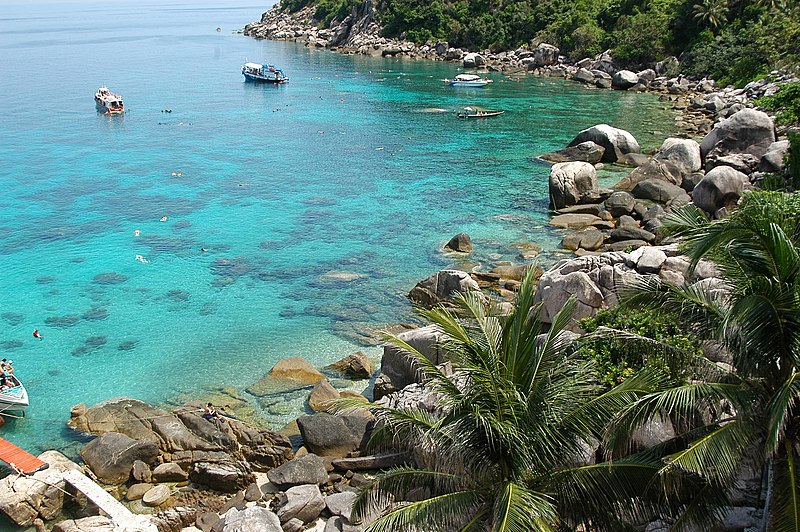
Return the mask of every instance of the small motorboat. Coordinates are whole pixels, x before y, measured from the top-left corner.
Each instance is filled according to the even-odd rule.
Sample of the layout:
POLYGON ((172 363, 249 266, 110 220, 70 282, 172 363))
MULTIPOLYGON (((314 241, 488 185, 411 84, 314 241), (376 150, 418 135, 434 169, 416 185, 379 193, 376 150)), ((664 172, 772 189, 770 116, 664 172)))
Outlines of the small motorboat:
POLYGON ((448 85, 456 87, 483 87, 489 83, 493 83, 493 80, 486 78, 481 78, 480 76, 473 74, 459 74, 453 80, 447 79, 444 80, 448 85))
POLYGON ((29 405, 29 401, 27 392, 24 386, 15 375, 11 374, 5 376, 5 384, 0 387, 0 413, 5 412, 23 412, 29 405))
POLYGON ((502 110, 492 110, 478 109, 470 107, 467 107, 462 110, 464 111, 457 112, 456 116, 459 118, 484 118, 498 116, 506 112, 502 110))
POLYGON ((95 95, 96 106, 98 111, 107 114, 122 114, 124 111, 124 107, 122 97, 118 94, 111 92, 106 86, 102 86, 98 90, 95 95))
POLYGON ((246 80, 263 82, 275 84, 282 84, 288 82, 289 78, 284 73, 281 69, 273 65, 247 62, 242 67, 242 73, 246 80))

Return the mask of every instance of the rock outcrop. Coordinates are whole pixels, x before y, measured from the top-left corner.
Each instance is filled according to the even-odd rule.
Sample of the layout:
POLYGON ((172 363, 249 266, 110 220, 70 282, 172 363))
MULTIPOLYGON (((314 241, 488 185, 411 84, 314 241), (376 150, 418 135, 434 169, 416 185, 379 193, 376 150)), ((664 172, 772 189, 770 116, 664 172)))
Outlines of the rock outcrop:
POLYGON ((581 131, 567 146, 574 146, 583 142, 591 141, 603 147, 604 151, 601 162, 615 162, 623 157, 623 155, 634 153, 640 153, 640 146, 634 137, 627 131, 610 126, 606 124, 600 124, 581 131))

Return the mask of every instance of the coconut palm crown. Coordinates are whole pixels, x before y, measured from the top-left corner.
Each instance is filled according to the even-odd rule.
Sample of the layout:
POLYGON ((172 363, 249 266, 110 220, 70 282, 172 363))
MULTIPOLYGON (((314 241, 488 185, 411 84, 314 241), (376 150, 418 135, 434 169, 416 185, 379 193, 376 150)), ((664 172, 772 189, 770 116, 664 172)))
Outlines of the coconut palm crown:
POLYGON ((659 378, 651 374, 636 375, 600 396, 592 363, 576 357, 573 336, 568 331, 576 301, 568 301, 546 334, 532 305, 535 282, 532 273, 523 280, 513 312, 503 317, 476 292, 458 297, 456 312, 442 308, 421 312, 446 338, 441 346, 452 356, 452 372, 436 366, 411 346, 394 336, 390 342, 406 351, 420 369, 427 386, 436 396, 436 407, 409 406, 393 408, 371 402, 368 407, 380 421, 372 440, 410 451, 414 465, 394 468, 381 474, 359 494, 353 511, 354 520, 383 511, 383 515, 368 527, 375 531, 492 530, 496 531, 571 530, 582 524, 594 530, 626 530, 628 520, 649 519, 660 509, 682 506, 678 491, 696 487, 676 477, 669 487, 656 481, 663 464, 650 455, 639 455, 604 463, 595 463, 596 449, 606 423, 614 413, 652 391, 659 378))
POLYGON ((679 437, 689 443, 665 457, 664 475, 679 471, 703 478, 709 489, 723 495, 730 492, 740 476, 763 474, 767 488, 763 496, 770 526, 774 530, 800 530, 800 416, 800 376, 800 195, 756 192, 747 195, 738 210, 725 219, 709 222, 701 212, 689 206, 665 218, 666 231, 682 236, 682 248, 691 261, 687 279, 702 259, 710 259, 719 270, 719 281, 673 287, 652 276, 624 290, 626 304, 672 311, 695 334, 729 353, 728 364, 712 364, 710 372, 682 385, 643 396, 620 412, 608 437, 610 447, 623 447, 632 431, 659 416, 667 416, 685 429, 679 437))

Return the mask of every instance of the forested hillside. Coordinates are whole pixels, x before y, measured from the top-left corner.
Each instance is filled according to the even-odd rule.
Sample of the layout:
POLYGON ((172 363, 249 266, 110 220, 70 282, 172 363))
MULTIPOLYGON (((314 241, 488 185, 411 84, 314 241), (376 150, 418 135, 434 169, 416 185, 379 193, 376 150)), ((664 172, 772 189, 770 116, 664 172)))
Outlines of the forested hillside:
MULTIPOLYGON (((452 0, 376 0, 376 8, 385 36, 403 38, 419 43, 441 40, 448 41, 451 46, 498 51, 516 48, 533 40, 555 44, 571 59, 578 59, 611 49, 617 62, 640 65, 671 55, 681 56, 684 73, 698 75, 710 75, 721 82, 745 83, 778 67, 797 65, 800 54, 800 0, 452 0)), ((283 10, 294 12, 307 5, 316 5, 315 18, 324 26, 343 19, 362 0, 282 0, 283 10)))

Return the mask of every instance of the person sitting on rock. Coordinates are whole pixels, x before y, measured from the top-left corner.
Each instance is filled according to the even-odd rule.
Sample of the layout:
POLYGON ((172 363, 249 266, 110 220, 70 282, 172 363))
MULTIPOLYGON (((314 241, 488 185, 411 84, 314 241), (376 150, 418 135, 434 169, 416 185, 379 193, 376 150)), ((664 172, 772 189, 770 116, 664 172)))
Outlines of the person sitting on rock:
POLYGON ((212 403, 210 402, 203 407, 204 412, 202 415, 203 418, 210 421, 217 419, 220 417, 218 413, 214 408, 212 403))

